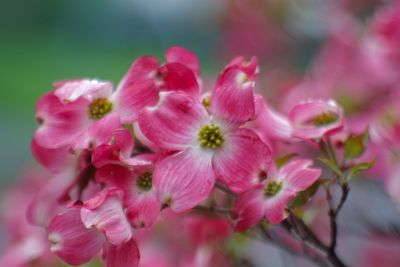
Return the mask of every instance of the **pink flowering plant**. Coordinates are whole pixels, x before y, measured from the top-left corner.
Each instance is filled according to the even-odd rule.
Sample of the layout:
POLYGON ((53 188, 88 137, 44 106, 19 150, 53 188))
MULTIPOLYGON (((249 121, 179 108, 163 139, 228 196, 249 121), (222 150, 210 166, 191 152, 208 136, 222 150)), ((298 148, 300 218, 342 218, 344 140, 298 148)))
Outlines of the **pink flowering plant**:
POLYGON ((99 256, 107 267, 125 267, 145 266, 149 256, 139 256, 158 252, 149 250, 147 235, 163 223, 172 227, 169 222, 183 220, 193 241, 189 258, 176 265, 183 266, 213 266, 220 261, 224 264, 234 264, 227 251, 216 254, 211 244, 221 242, 234 232, 249 236, 259 235, 267 242, 275 242, 289 250, 318 262, 332 266, 346 266, 336 252, 338 228, 336 219, 349 193, 349 180, 354 174, 371 167, 372 161, 352 161, 359 156, 353 153, 356 149, 366 149, 366 142, 359 148, 358 135, 345 138, 344 150, 333 141, 348 133, 343 110, 333 99, 313 99, 301 100, 293 106, 287 114, 277 112, 254 90, 259 69, 256 57, 247 61, 242 57, 235 58, 222 70, 212 88, 203 88, 198 58, 191 52, 181 47, 173 47, 167 50, 165 63, 161 64, 153 57, 147 56, 136 59, 115 90, 110 82, 86 79, 55 82, 54 89, 38 99, 36 118, 39 124, 32 141, 32 151, 38 162, 48 170, 50 178, 38 191, 28 207, 29 223, 44 227, 51 252, 67 263, 76 266, 84 264, 99 256), (326 190, 331 237, 329 242, 322 241, 303 219, 302 212, 318 190, 326 190), (331 196, 338 185, 341 190, 341 197, 338 201, 331 196), (274 234, 278 225, 290 238, 274 234), (304 245, 301 251, 292 247, 292 242, 304 245))
MULTIPOLYGON (((388 258, 375 243, 361 247, 357 261, 345 254, 347 246, 339 217, 351 194, 354 180, 360 177, 379 179, 394 203, 400 208, 400 181, 398 174, 400 159, 400 114, 398 107, 399 91, 400 5, 395 3, 378 11, 360 35, 356 32, 357 24, 339 10, 334 10, 344 23, 329 25, 329 37, 312 63, 308 75, 284 92, 279 101, 264 96, 265 89, 257 83, 260 68, 256 58, 236 57, 223 68, 213 83, 203 82, 198 59, 194 53, 181 47, 172 47, 166 50, 164 64, 151 56, 144 56, 135 60, 117 86, 108 81, 81 79, 54 82, 53 89, 38 99, 35 116, 38 122, 31 144, 32 153, 43 170, 33 172, 6 196, 4 203, 8 207, 17 203, 22 209, 9 211, 1 218, 11 236, 10 245, 0 258, 0 266, 18 267, 96 264, 108 267, 167 267, 256 266, 245 251, 250 239, 277 247, 301 258, 304 266, 384 266, 400 266, 400 260, 396 253, 388 258), (347 35, 341 35, 343 26, 350 30, 347 35), (21 224, 27 218, 29 225, 21 224)), ((373 239, 390 244, 391 251, 399 251, 398 238, 375 231, 373 239)))

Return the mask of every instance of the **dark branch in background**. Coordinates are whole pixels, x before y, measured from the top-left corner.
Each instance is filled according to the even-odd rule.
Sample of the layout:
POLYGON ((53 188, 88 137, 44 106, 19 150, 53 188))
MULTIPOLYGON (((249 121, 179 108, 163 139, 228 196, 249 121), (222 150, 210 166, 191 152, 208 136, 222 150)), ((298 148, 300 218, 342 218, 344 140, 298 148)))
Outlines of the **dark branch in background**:
POLYGON ((307 246, 311 248, 322 255, 326 260, 328 266, 337 267, 345 267, 346 265, 340 260, 335 251, 328 246, 322 243, 319 239, 307 225, 300 219, 291 213, 288 218, 282 222, 282 225, 288 232, 293 234, 297 239, 301 241, 307 246))
POLYGON ((337 217, 345 202, 347 198, 350 189, 349 188, 347 183, 345 183, 341 185, 341 197, 338 205, 335 208, 332 202, 333 201, 331 193, 329 188, 326 189, 327 195, 327 200, 329 207, 329 213, 331 232, 331 239, 330 248, 332 251, 336 251, 335 250, 337 243, 338 230, 337 217))

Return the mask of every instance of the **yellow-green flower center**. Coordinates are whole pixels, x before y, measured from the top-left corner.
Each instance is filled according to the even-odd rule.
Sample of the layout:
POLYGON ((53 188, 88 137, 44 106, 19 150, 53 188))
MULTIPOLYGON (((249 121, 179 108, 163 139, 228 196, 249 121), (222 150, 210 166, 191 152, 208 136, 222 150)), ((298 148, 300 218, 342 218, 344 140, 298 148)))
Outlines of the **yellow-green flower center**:
POLYGON ((264 195, 267 197, 271 197, 276 195, 281 190, 283 186, 282 182, 270 181, 265 188, 264 195))
POLYGON ((330 124, 338 120, 338 114, 334 113, 336 112, 331 112, 329 111, 327 112, 321 113, 321 114, 311 119, 310 122, 316 126, 322 126, 330 124))
POLYGON ((220 129, 217 125, 213 124, 210 124, 203 126, 199 132, 198 136, 198 140, 199 140, 202 147, 205 147, 214 149, 222 147, 223 144, 225 140, 223 135, 220 129))
POLYGON ((91 119, 99 119, 103 117, 112 110, 113 105, 112 104, 108 99, 104 98, 98 98, 90 103, 89 108, 89 115, 91 119))
POLYGON ((152 173, 150 172, 146 172, 139 176, 136 182, 137 187, 143 191, 149 191, 152 187, 152 173))

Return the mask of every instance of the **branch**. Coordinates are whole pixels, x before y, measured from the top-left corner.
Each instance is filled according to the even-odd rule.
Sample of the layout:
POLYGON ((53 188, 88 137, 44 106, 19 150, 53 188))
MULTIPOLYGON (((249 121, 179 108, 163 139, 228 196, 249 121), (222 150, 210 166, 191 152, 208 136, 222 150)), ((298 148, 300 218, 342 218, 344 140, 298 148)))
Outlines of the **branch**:
POLYGON ((291 213, 287 220, 283 221, 282 224, 288 231, 292 233, 300 239, 306 245, 320 253, 325 257, 329 266, 336 267, 346 267, 346 265, 339 259, 334 250, 331 250, 330 245, 329 247, 323 244, 313 232, 302 220, 298 218, 293 214, 291 213))
POLYGON ((331 231, 331 240, 330 244, 329 249, 334 252, 336 247, 337 243, 338 228, 337 217, 345 202, 348 196, 349 190, 348 184, 346 183, 345 183, 341 185, 341 192, 342 192, 340 200, 336 208, 333 205, 332 200, 332 196, 328 187, 326 190, 327 194, 327 200, 329 207, 329 215, 331 231))

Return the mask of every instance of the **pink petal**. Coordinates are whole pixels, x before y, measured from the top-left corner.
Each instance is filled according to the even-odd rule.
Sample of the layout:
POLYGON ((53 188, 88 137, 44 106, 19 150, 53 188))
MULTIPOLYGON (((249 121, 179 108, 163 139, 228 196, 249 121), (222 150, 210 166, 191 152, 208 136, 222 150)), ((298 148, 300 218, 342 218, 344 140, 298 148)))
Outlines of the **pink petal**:
POLYGON ((162 78, 162 82, 160 84, 160 89, 167 91, 182 91, 194 97, 199 97, 200 89, 196 75, 190 68, 180 63, 171 62, 173 63, 167 63, 159 69, 159 73, 162 78))
POLYGON ((128 189, 133 185, 133 181, 137 175, 135 172, 121 165, 110 164, 102 167, 97 170, 95 178, 97 183, 103 183, 112 187, 117 187, 123 189, 128 189))
POLYGON ((133 138, 131 134, 128 129, 124 128, 119 128, 113 130, 111 139, 109 143, 98 146, 94 151, 92 157, 92 164, 99 168, 107 164, 119 164, 121 159, 130 158, 132 152, 134 147, 134 143, 133 138))
POLYGON ((298 104, 292 108, 289 114, 289 118, 293 126, 294 130, 293 135, 297 137, 308 139, 315 138, 321 138, 324 134, 340 129, 343 125, 343 110, 333 101, 324 101, 320 100, 318 101, 310 101, 298 104), (317 117, 327 113, 334 114, 338 117, 335 121, 326 124, 320 125, 316 125, 311 121, 317 117))
POLYGON ((70 153, 66 147, 62 147, 55 149, 51 149, 40 146, 34 138, 31 143, 31 149, 32 153, 37 161, 43 166, 47 168, 51 172, 56 173, 61 171, 71 166, 72 162, 76 159, 76 155, 70 153))
POLYGON ((47 227, 52 218, 60 211, 63 207, 61 200, 65 193, 73 182, 75 177, 72 172, 67 170, 67 171, 58 174, 51 178, 35 195, 29 205, 27 209, 27 219, 29 223, 38 226, 47 227))
POLYGON ((312 160, 299 159, 297 160, 293 160, 284 165, 279 171, 280 175, 287 185, 287 188, 295 192, 303 191, 313 184, 320 177, 321 173, 320 169, 309 168, 310 165, 312 165, 312 160))
POLYGON ((118 113, 120 114, 122 123, 131 123, 136 120, 140 110, 146 106, 153 105, 157 102, 159 90, 157 84, 157 74, 159 66, 159 62, 156 58, 148 56, 139 58, 135 61, 121 81, 116 91, 115 99, 117 106, 118 113))
POLYGON ((212 154, 208 151, 204 151, 192 149, 189 149, 167 157, 156 165, 153 177, 154 186, 157 188, 159 198, 163 204, 169 205, 174 212, 182 212, 195 206, 208 197, 213 187, 215 179, 215 176, 211 166, 211 162, 212 154))
POLYGON ((200 64, 198 59, 196 55, 192 52, 186 49, 181 47, 176 46, 169 48, 166 52, 166 62, 169 63, 175 62, 176 63, 180 63, 184 65, 190 69, 197 75, 199 74, 200 64))
POLYGON ((239 56, 235 58, 225 67, 224 71, 231 68, 237 68, 244 72, 251 80, 254 80, 259 71, 258 68, 258 61, 256 57, 251 57, 250 61, 246 61, 243 56, 239 56))
POLYGON ((117 187, 124 191, 124 205, 128 219, 132 226, 136 228, 148 227, 151 226, 158 216, 161 209, 161 205, 156 195, 154 187, 148 191, 142 191, 136 186, 136 182, 139 175, 153 166, 151 165, 131 170, 119 165, 106 165, 98 170, 96 173, 96 182, 104 183, 110 186, 117 187))
POLYGON ((102 191, 102 194, 86 202, 81 210, 81 218, 86 228, 95 228, 103 231, 111 244, 118 245, 132 238, 132 230, 125 216, 124 210, 123 210, 120 197, 118 196, 119 192, 114 190, 102 191))
POLYGON ((258 116, 256 120, 256 123, 259 128, 261 133, 272 139, 275 139, 285 141, 290 141, 292 137, 293 130, 291 124, 287 118, 280 114, 275 111, 265 103, 264 103, 258 116))
POLYGON ((313 164, 312 160, 306 159, 295 159, 290 161, 285 164, 279 169, 275 169, 274 172, 277 172, 276 176, 284 177, 283 179, 287 180, 289 176, 290 177, 291 177, 295 175, 300 171, 306 169, 313 164))
POLYGON ((76 101, 68 103, 62 103, 54 93, 50 92, 40 98, 37 105, 36 117, 40 124, 37 130, 36 130, 34 138, 38 145, 48 148, 57 148, 68 145, 90 124, 87 111, 89 103, 87 100, 79 99, 76 101))
POLYGON ((93 149, 98 146, 109 142, 113 136, 114 130, 121 127, 119 116, 117 113, 112 113, 95 122, 85 131, 80 134, 74 144, 73 148, 74 150, 85 149, 93 149))
POLYGON ((127 242, 117 246, 108 243, 104 245, 102 257, 105 262, 105 267, 137 267, 139 263, 140 254, 138 248, 134 239, 132 239, 127 242))
POLYGON ((245 231, 260 222, 264 216, 265 212, 263 206, 263 189, 262 185, 258 185, 240 195, 236 200, 234 206, 233 210, 232 215, 235 220, 235 231, 245 231))
POLYGON ((207 112, 200 102, 194 99, 186 94, 178 92, 165 92, 160 94, 160 102, 155 106, 144 109, 139 118, 138 121, 139 126, 143 134, 153 143, 163 149, 170 150, 182 150, 186 148, 190 142, 198 139, 198 132, 202 125, 204 124, 209 120, 207 112))
POLYGON ((248 189, 259 182, 257 175, 259 172, 265 170, 267 166, 271 161, 271 153, 269 149, 252 130, 241 128, 230 133, 226 137, 226 141, 222 149, 215 151, 213 159, 213 166, 218 178, 226 184, 229 188, 235 192, 240 193, 248 189))
POLYGON ((113 87, 111 83, 102 81, 94 80, 90 80, 85 79, 81 80, 75 80, 65 81, 54 83, 57 88, 54 93, 62 102, 72 102, 77 100, 78 98, 82 97, 90 102, 98 98, 107 98, 111 96, 113 87))
POLYGON ((104 237, 100 232, 94 229, 86 229, 80 218, 80 212, 79 208, 71 208, 64 213, 53 218, 53 219, 50 223, 48 230, 48 237, 51 243, 51 251, 61 258, 69 264, 77 266, 77 265, 81 265, 89 261, 100 252, 104 242, 104 237))
POLYGON ((264 201, 264 208, 265 216, 268 221, 273 224, 275 224, 279 223, 286 218, 288 214, 287 214, 285 210, 287 205, 295 198, 296 194, 293 192, 289 190, 282 189, 282 191, 277 194, 277 195, 265 200, 264 201))
POLYGON ((255 113, 254 94, 253 95, 254 82, 248 79, 247 75, 244 72, 237 68, 231 68, 221 74, 213 91, 212 90, 210 109, 211 113, 221 118, 231 122, 238 122, 242 123, 254 118, 255 113))
POLYGON ((129 221, 133 227, 137 228, 150 227, 156 220, 161 210, 161 204, 157 197, 154 190, 148 192, 144 192, 141 194, 137 194, 130 197, 126 204, 127 209, 126 213, 129 221))

